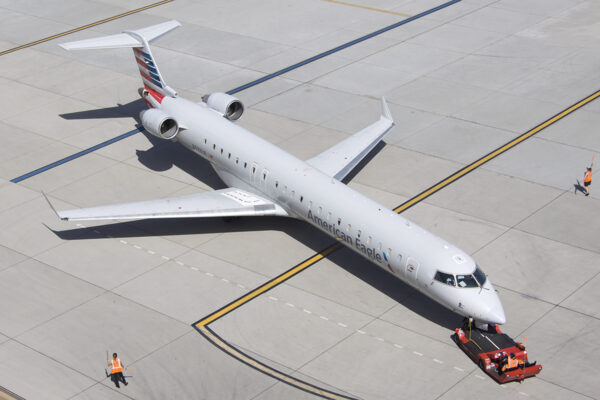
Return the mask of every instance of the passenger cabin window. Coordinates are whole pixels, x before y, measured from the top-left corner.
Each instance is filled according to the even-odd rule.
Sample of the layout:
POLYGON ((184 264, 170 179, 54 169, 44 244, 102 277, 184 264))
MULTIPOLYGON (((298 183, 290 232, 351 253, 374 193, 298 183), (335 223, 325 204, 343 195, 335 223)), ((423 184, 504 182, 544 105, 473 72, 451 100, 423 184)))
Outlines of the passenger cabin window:
POLYGON ((279 183, 277 182, 279 181, 275 181, 275 188, 278 188, 279 183))
POLYGON ((339 225, 341 225, 341 218, 338 218, 337 223, 339 225))
POLYGON ((295 192, 293 189, 290 193, 290 196, 293 198, 295 196, 295 192))
POLYGON ((213 144, 213 150, 216 150, 216 144, 213 144))
POLYGON ((303 196, 300 196, 300 202, 303 202, 303 196))
POLYGON ((361 236, 361 230, 358 230, 357 233, 357 237, 360 238, 361 236))
POLYGON ((247 166, 247 162, 244 162, 244 168, 248 167, 247 166))
POLYGON ((457 285, 462 288, 468 288, 477 287, 479 286, 473 275, 456 275, 456 277, 457 285))
POLYGON ((445 273, 438 271, 437 271, 434 277, 435 280, 448 285, 451 286, 455 286, 455 282, 454 275, 445 273))
POLYGON ((484 283, 486 282, 487 278, 485 274, 477 265, 474 275, 475 277, 481 287, 483 287, 484 283))

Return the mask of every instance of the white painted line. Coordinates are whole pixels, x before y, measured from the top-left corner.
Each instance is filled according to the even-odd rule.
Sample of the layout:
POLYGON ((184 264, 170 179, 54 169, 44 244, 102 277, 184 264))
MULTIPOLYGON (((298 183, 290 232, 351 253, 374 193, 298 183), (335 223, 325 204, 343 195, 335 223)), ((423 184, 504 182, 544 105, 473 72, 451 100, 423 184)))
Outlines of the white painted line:
POLYGON ((147 252, 152 255, 156 254, 155 253, 154 251, 150 250, 147 251, 147 252))
POLYGON ((444 362, 440 360, 434 358, 433 361, 440 364, 443 364, 444 362))
POLYGON ((403 346, 398 344, 394 344, 395 347, 401 349, 403 348, 403 346))
POLYGON ((295 307, 294 304, 290 303, 284 303, 288 306, 294 308, 295 307))
POLYGON ((209 272, 205 272, 205 275, 212 277, 214 277, 214 274, 213 274, 209 272))
POLYGON ((166 260, 170 260, 170 258, 166 256, 162 255, 164 256, 161 256, 162 258, 166 260))
POLYGON ((519 391, 518 393, 524 396, 529 397, 529 395, 527 393, 519 391))
POLYGON ((227 283, 231 282, 229 280, 225 278, 221 278, 222 281, 227 283))
POLYGON ((269 296, 269 299, 273 301, 277 301, 279 300, 275 297, 271 296, 269 296))
POLYGON ((460 372, 464 372, 464 369, 454 366, 454 369, 460 371, 460 372))
POLYGON ((361 330, 356 330, 357 333, 365 335, 363 334, 365 334, 367 333, 361 330))
POLYGON ((344 328, 347 328, 347 325, 343 323, 339 322, 338 321, 338 325, 344 328))
MULTIPOLYGON (((181 266, 182 266, 186 265, 184 263, 180 261, 176 261, 177 264, 181 266)), ((192 267, 193 270, 195 267, 192 267)), ((196 269, 197 271, 197 268, 196 269)))
POLYGON ((238 287, 244 289, 245 289, 245 286, 241 284, 237 284, 238 287))
POLYGON ((380 337, 375 337, 375 339, 379 341, 384 342, 384 339, 380 337))
POLYGON ((127 244, 127 241, 121 240, 120 239, 120 243, 125 244, 127 244))
POLYGON ((133 245, 133 247, 139 250, 140 249, 142 248, 138 245, 133 245))
POLYGON ((304 312, 308 314, 312 314, 313 313, 309 310, 305 309, 303 309, 303 313, 304 312))
POLYGON ((423 356, 423 354, 419 352, 415 351, 413 351, 413 354, 420 356, 423 356))
POLYGON ((196 267, 190 267, 191 269, 195 271, 199 271, 200 270, 196 267))
POLYGON ((475 377, 482 380, 485 379, 483 376, 476 374, 475 373, 475 377))
POLYGON ((328 318, 324 316, 320 316, 321 319, 328 321, 329 319, 328 318))

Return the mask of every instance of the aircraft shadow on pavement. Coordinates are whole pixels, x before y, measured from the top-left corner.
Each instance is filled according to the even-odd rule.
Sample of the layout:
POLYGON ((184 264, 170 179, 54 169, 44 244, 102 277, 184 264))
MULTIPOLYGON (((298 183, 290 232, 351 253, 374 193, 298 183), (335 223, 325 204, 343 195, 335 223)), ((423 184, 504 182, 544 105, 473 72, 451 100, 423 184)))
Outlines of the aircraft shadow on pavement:
MULTIPOLYGON (((158 236, 168 236, 240 232, 279 231, 284 233, 318 253, 333 243, 332 239, 304 221, 282 217, 243 217, 227 222, 222 218, 157 219, 110 223, 91 227, 70 229, 59 231, 49 228, 59 237, 64 240, 90 240, 103 238, 109 235, 115 238, 124 238, 158 236)), ((436 324, 451 330, 460 325, 463 317, 448 310, 367 260, 359 257, 351 249, 343 248, 326 257, 332 262, 410 310, 436 324)), ((282 266, 281 273, 291 266, 282 266)), ((270 244, 265 243, 265 254, 270 244)))
POLYGON ((145 102, 140 98, 137 99, 126 104, 117 104, 117 106, 94 109, 69 113, 59 114, 63 119, 71 120, 86 119, 103 119, 126 118, 133 118, 138 122, 140 122, 138 116, 141 111, 147 108, 145 102))

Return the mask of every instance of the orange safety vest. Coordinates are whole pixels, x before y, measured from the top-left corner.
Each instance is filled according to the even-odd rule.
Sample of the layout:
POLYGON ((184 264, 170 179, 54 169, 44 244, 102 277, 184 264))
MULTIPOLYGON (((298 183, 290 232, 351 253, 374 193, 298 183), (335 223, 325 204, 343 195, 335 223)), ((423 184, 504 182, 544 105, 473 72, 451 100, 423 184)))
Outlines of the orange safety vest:
POLYGON ((591 182, 592 180, 592 172, 590 171, 586 171, 586 172, 584 176, 584 182, 591 182))
POLYGON ((117 358, 112 360, 112 366, 111 373, 115 373, 122 372, 123 370, 122 365, 120 359, 117 358))
POLYGON ((503 368, 503 372, 505 370, 516 368, 519 364, 518 360, 514 359, 516 358, 508 357, 507 362, 504 366, 503 368))

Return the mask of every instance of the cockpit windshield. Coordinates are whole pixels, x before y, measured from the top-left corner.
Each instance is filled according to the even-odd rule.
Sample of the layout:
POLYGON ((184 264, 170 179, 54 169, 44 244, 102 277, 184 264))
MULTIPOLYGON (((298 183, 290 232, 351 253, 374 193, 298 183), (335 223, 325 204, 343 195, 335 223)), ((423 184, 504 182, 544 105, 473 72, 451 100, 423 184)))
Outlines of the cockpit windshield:
POLYGON ((473 287, 479 287, 479 286, 473 275, 456 275, 456 278, 458 287, 464 288, 473 287))
POLYGON ((437 281, 445 284, 451 286, 457 286, 460 288, 470 288, 483 287, 487 279, 486 275, 485 275, 481 269, 477 266, 473 274, 457 275, 450 274, 439 271, 437 271, 433 279, 437 281))
POLYGON ((485 283, 487 278, 485 274, 477 265, 474 275, 475 277, 481 287, 483 287, 484 283, 485 283))

